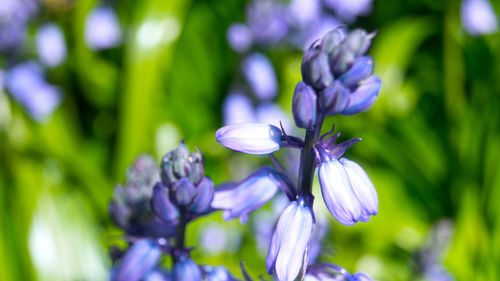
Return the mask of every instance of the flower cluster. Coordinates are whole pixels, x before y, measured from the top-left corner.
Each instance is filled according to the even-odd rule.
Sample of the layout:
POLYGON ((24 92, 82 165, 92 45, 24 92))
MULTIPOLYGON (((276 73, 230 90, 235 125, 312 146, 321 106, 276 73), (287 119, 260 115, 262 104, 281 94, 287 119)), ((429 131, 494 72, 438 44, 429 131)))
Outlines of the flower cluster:
POLYGON ((266 167, 260 169, 241 182, 215 190, 213 208, 224 210, 224 218, 229 219, 239 216, 245 220, 249 213, 255 210, 271 199, 278 190, 282 190, 287 196, 290 202, 280 215, 269 248, 266 264, 269 273, 275 275, 279 281, 295 280, 299 274, 308 275, 309 280, 321 280, 323 275, 340 280, 372 280, 361 272, 351 275, 339 266, 332 266, 336 272, 324 273, 329 266, 312 267, 306 272, 312 235, 315 225, 315 217, 312 209, 314 198, 311 192, 314 171, 318 166, 318 175, 324 202, 335 219, 345 225, 352 225, 359 221, 365 222, 378 213, 378 197, 372 182, 362 168, 355 162, 342 157, 346 150, 361 139, 354 139, 341 143, 335 143, 340 134, 332 131, 320 136, 322 125, 325 117, 336 115, 352 115, 364 111, 373 104, 377 97, 381 86, 381 80, 373 74, 373 59, 365 54, 371 44, 374 35, 359 29, 350 32, 337 28, 312 44, 305 54, 301 67, 303 80, 297 84, 293 98, 292 111, 296 126, 307 130, 304 139, 286 134, 284 129, 272 125, 251 123, 228 125, 218 130, 215 135, 218 142, 230 149, 250 154, 270 154, 284 147, 301 149, 298 183, 294 183, 288 171, 275 157, 271 156, 276 168, 266 167))
POLYGON ((127 173, 127 182, 125 186, 116 186, 113 199, 109 207, 110 214, 116 225, 124 230, 131 245, 126 252, 116 249, 113 254, 115 266, 111 275, 111 280, 118 281, 158 280, 191 281, 211 280, 230 281, 235 280, 224 267, 201 266, 196 264, 190 257, 191 248, 185 246, 185 235, 186 227, 189 222, 213 211, 210 206, 213 198, 214 186, 211 180, 204 175, 204 167, 203 156, 200 151, 190 152, 187 146, 183 142, 164 156, 159 167, 151 157, 145 155, 138 157, 127 173), (163 255, 171 256, 173 261, 172 267, 168 270, 159 264, 163 255))

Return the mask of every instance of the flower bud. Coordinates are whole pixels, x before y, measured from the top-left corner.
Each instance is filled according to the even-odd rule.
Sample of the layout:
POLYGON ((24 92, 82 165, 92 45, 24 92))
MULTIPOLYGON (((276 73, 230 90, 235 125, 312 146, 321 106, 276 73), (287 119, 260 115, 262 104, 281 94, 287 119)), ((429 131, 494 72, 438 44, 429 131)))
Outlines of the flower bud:
POLYGON ((281 214, 271 241, 269 252, 266 261, 266 266, 269 273, 275 272, 279 281, 290 281, 295 280, 301 269, 304 258, 314 225, 312 212, 309 206, 306 205, 303 198, 298 201, 291 201, 281 214))
POLYGON ((347 281, 372 281, 374 280, 365 274, 363 273, 356 273, 347 277, 347 281))
POLYGON ((356 57, 365 54, 366 52, 369 48, 371 44, 371 39, 374 35, 368 34, 365 30, 359 29, 355 29, 348 34, 343 44, 346 48, 347 49, 353 53, 356 57))
POLYGON ((213 199, 214 191, 214 186, 212 181, 209 177, 204 177, 200 184, 196 188, 196 194, 194 198, 192 203, 189 205, 188 210, 197 213, 202 213, 208 210, 213 199))
POLYGON ((277 92, 277 81, 275 72, 272 64, 268 58, 264 55, 259 53, 253 53, 244 60, 242 64, 243 72, 252 90, 259 99, 263 100, 267 100, 272 99, 276 96, 277 92))
POLYGON ((150 271, 157 265, 162 253, 161 251, 151 239, 141 239, 134 243, 122 259, 116 271, 111 278, 114 281, 139 281, 150 271))
POLYGON ((378 96, 381 86, 381 81, 379 77, 374 74, 367 79, 361 83, 361 84, 353 93, 349 95, 349 102, 347 107, 343 110, 341 114, 346 115, 353 115, 363 111, 370 107, 374 103, 378 96))
POLYGON ((188 257, 184 257, 178 261, 173 265, 172 274, 172 281, 202 281, 202 275, 200 270, 197 264, 193 260, 188 257))
POLYGON ((335 29, 330 31, 324 35, 321 41, 321 48, 322 52, 329 54, 343 42, 346 36, 346 35, 342 28, 337 28, 335 29))
POLYGON ((330 70, 328 55, 320 51, 320 46, 316 45, 312 45, 307 51, 302 62, 301 69, 302 77, 304 82, 318 90, 323 89, 328 86, 333 82, 334 77, 330 70))
POLYGON ((357 87, 360 82, 365 79, 369 77, 373 72, 374 63, 372 58, 368 56, 361 56, 356 59, 353 64, 349 70, 339 77, 339 79, 343 84, 346 87, 350 88, 357 87))
POLYGON ((204 175, 204 166, 202 153, 198 151, 190 153, 186 144, 183 142, 163 157, 161 165, 161 177, 164 184, 168 187, 172 186, 176 181, 182 178, 187 177, 192 184, 196 185, 200 182, 204 175))
POLYGON ((294 119, 297 127, 306 129, 311 130, 314 126, 316 121, 317 107, 317 99, 316 94, 313 89, 302 82, 299 82, 296 87, 294 93, 292 105, 292 110, 294 119))
POLYGON ((162 221, 168 223, 175 222, 178 218, 179 212, 172 202, 170 201, 169 194, 169 190, 162 183, 158 182, 155 186, 153 190, 153 195, 151 203, 151 207, 156 216, 162 221))
POLYGON ((202 271, 206 281, 236 281, 239 279, 235 279, 224 266, 212 266, 206 265, 202 267, 202 271))
POLYGON ((346 88, 338 81, 334 81, 333 84, 321 91, 319 95, 319 107, 322 113, 329 116, 339 114, 345 109, 348 104, 350 91, 346 88))
POLYGON ((196 194, 196 190, 194 185, 186 178, 183 178, 177 181, 176 181, 172 187, 172 191, 174 195, 178 205, 183 206, 190 204, 193 200, 196 194))
POLYGON ((268 166, 264 166, 253 173, 240 183, 216 189, 211 206, 217 209, 224 209, 223 218, 227 220, 239 217, 244 223, 249 213, 259 208, 272 198, 281 186, 286 184, 280 173, 268 166))
POLYGON ((272 153, 273 152, 279 150, 283 138, 281 130, 275 126, 255 123, 244 123, 242 124, 235 124, 222 127, 215 133, 216 140, 222 145, 230 149, 249 154, 255 154, 259 155, 272 153))

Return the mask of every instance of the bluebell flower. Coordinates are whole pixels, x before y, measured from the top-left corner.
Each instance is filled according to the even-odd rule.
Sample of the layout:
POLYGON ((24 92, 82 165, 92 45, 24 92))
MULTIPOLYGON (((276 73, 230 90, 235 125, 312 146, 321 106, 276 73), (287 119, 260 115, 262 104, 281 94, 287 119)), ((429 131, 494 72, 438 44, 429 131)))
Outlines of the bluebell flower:
POLYGON ((93 50, 98 50, 112 48, 118 46, 122 40, 122 33, 118 19, 114 11, 108 7, 97 7, 88 14, 85 23, 85 42, 88 47, 93 50))
POLYGON ((168 153, 162 158, 161 167, 161 178, 165 186, 171 188, 177 181, 186 179, 196 187, 203 180, 204 174, 204 165, 203 154, 198 149, 194 152, 190 152, 186 144, 182 141, 177 147, 168 153))
POLYGON ((253 39, 251 30, 245 24, 241 23, 234 23, 227 29, 227 40, 230 46, 233 50, 237 52, 242 53, 246 51, 251 47, 253 39))
POLYGON ((270 60, 264 55, 260 53, 255 53, 248 55, 244 60, 242 64, 242 69, 246 79, 255 95, 262 100, 269 100, 275 97, 277 93, 277 80, 275 72, 272 64, 270 60))
POLYGON ((347 107, 343 110, 341 114, 346 115, 352 115, 364 111, 370 107, 376 100, 381 87, 381 81, 379 77, 375 75, 372 75, 358 86, 356 90, 349 95, 349 99, 347 107))
POLYGON ((135 242, 126 253, 112 276, 111 280, 116 281, 139 281, 149 273, 158 263, 162 253, 160 249, 156 244, 156 243, 149 239, 142 239, 135 242))
POLYGON ((151 201, 151 207, 152 211, 156 214, 159 219, 167 223, 172 223, 176 222, 179 216, 179 212, 176 206, 171 202, 168 189, 164 187, 162 183, 158 182, 154 187, 153 191, 153 195, 151 201))
POLYGON ((259 155, 264 154, 268 154, 279 150, 283 137, 281 130, 277 126, 255 123, 245 123, 241 124, 237 124, 225 126, 216 131, 215 138, 222 145, 230 149, 249 154, 255 154, 259 155))
POLYGON ((145 281, 171 281, 171 273, 163 270, 164 269, 158 268, 154 270, 149 272, 143 279, 145 281))
POLYGON ((196 187, 195 194, 187 209, 192 212, 201 214, 207 211, 210 207, 214 194, 214 185, 211 179, 205 176, 200 183, 196 187))
POLYGON ((61 96, 59 88, 47 83, 43 76, 43 72, 40 66, 34 63, 26 62, 15 66, 9 70, 6 76, 7 88, 15 100, 25 108, 30 116, 37 121, 44 121, 49 117, 61 102, 61 96))
POLYGON ((43 64, 50 67, 54 67, 62 63, 66 59, 67 53, 65 41, 63 33, 61 29, 55 24, 50 23, 42 26, 37 30, 36 38, 36 42, 37 50, 40 60, 43 64))
POLYGON ((255 113, 253 108, 252 101, 245 94, 238 92, 233 92, 228 95, 224 101, 223 108, 224 124, 227 125, 242 123, 250 123, 255 122, 255 113))
POLYGON ((371 181, 368 176, 360 166, 354 162, 345 158, 338 159, 348 147, 355 143, 358 139, 335 145, 332 143, 336 137, 335 135, 331 141, 319 143, 314 147, 320 162, 318 172, 320 186, 324 201, 330 213, 334 216, 336 220, 345 225, 352 225, 359 221, 366 222, 370 220, 370 217, 378 213, 378 197, 375 189, 371 181))
POLYGON ((38 1, 34 0, 2 0, 2 4, 0 6, 0 51, 10 51, 14 52, 18 50, 25 41, 28 22, 36 13, 38 10, 38 1))
POLYGON ((200 269, 196 263, 188 256, 186 257, 180 257, 174 264, 172 270, 172 281, 202 281, 202 274, 200 269))
POLYGON ((263 103, 258 106, 255 110, 256 118, 259 123, 270 124, 277 126, 281 126, 282 125, 285 130, 292 130, 292 124, 291 119, 283 109, 277 104, 272 102, 263 103))
POLYGON ((470 34, 475 36, 480 35, 487 34, 491 34, 497 31, 498 27, 498 23, 497 16, 492 6, 488 0, 463 0, 461 6, 461 18, 462 24, 466 31, 470 34))
POLYGON ((303 198, 300 198, 299 201, 294 201, 290 202, 281 215, 278 221, 270 246, 269 252, 266 261, 266 266, 269 273, 275 273, 279 281, 293 281, 298 275, 302 267, 313 228, 314 222, 312 211, 303 198))
POLYGON ((245 223, 249 213, 259 208, 272 198, 280 188, 285 189, 284 185, 286 185, 281 174, 269 166, 264 166, 250 175, 250 176, 238 184, 233 183, 216 189, 211 206, 216 209, 224 209, 223 216, 225 220, 232 219, 238 217, 245 223))
POLYGON ((351 22, 355 20, 357 16, 363 16, 367 15, 371 12, 372 8, 372 0, 325 0, 325 4, 331 8, 335 10, 337 16, 343 20, 347 22, 351 22))
POLYGON ((320 0, 291 0, 287 8, 287 13, 289 22, 299 27, 305 27, 313 23, 320 17, 321 9, 321 4, 320 0))

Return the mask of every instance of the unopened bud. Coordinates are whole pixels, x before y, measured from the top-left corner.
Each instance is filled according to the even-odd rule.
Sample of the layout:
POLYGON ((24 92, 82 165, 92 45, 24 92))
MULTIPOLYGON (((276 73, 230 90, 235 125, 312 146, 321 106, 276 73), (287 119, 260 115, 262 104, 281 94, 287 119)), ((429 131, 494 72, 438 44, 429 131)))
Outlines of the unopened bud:
POLYGON ((345 109, 348 104, 350 91, 346 88, 339 81, 335 81, 332 85, 323 90, 319 95, 319 107, 322 113, 328 116, 339 114, 345 109))
POLYGON ((306 129, 311 130, 314 126, 316 121, 317 107, 317 98, 316 94, 313 89, 304 83, 303 82, 299 82, 296 87, 294 93, 292 107, 292 111, 295 122, 297 127, 306 129))

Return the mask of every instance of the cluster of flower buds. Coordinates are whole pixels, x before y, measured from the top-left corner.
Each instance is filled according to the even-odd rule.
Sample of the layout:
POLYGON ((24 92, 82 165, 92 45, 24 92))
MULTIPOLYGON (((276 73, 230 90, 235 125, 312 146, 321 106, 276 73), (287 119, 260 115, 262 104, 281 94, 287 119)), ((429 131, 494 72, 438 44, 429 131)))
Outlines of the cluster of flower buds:
POLYGON ((374 63, 372 57, 364 55, 371 44, 371 39, 375 36, 359 29, 347 33, 340 27, 329 32, 320 40, 313 43, 307 51, 303 59, 301 68, 303 80, 297 84, 293 98, 292 111, 297 126, 301 128, 310 129, 315 125, 318 113, 324 116, 341 115, 352 115, 365 110, 375 102, 381 86, 381 81, 379 77, 373 74, 374 63))
POLYGON ((200 151, 190 152, 186 144, 182 143, 164 156, 161 165, 161 182, 156 183, 154 187, 152 201, 151 205, 154 212, 161 221, 168 223, 176 223, 179 217, 179 212, 182 211, 190 219, 209 210, 213 196, 214 186, 210 178, 204 176, 204 169, 203 156, 200 151))

